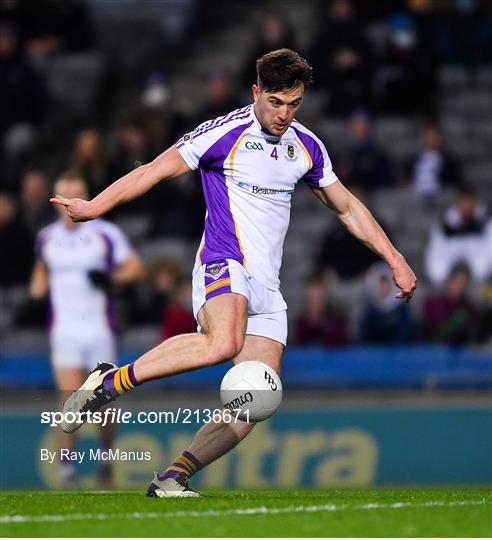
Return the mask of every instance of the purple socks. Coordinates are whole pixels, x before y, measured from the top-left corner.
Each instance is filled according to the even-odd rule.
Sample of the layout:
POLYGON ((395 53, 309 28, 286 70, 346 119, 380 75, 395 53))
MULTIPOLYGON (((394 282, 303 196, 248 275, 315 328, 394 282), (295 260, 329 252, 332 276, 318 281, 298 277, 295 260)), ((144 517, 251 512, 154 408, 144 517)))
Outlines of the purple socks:
POLYGON ((158 480, 164 480, 170 478, 174 478, 184 474, 188 478, 192 476, 201 469, 204 467, 199 460, 191 453, 185 450, 181 455, 176 458, 174 463, 166 470, 158 475, 158 480))

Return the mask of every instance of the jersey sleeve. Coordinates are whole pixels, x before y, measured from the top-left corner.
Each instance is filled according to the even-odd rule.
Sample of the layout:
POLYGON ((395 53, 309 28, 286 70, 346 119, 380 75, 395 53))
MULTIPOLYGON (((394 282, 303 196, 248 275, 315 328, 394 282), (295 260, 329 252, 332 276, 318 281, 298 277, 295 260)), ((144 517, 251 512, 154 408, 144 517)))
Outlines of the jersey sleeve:
POLYGON ((204 155, 217 140, 221 133, 221 130, 216 128, 211 120, 200 125, 193 131, 184 135, 176 144, 176 147, 183 159, 192 170, 196 170, 204 163, 199 161, 204 155))
POLYGON ((321 140, 312 135, 296 130, 300 140, 308 157, 309 167, 303 178, 310 188, 321 188, 335 183, 338 179, 332 168, 332 164, 325 147, 321 140))
POLYGON ((103 234, 106 238, 110 247, 111 259, 112 264, 117 266, 124 263, 132 254, 134 251, 128 239, 122 230, 114 224, 106 222, 104 225, 103 234))

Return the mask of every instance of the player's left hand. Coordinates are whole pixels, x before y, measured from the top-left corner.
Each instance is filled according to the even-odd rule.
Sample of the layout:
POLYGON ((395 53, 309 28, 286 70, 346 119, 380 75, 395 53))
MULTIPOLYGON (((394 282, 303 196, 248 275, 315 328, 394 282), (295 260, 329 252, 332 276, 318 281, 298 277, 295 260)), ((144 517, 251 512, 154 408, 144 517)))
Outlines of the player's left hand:
POLYGON ((393 280, 396 286, 402 290, 396 295, 396 298, 404 299, 408 303, 412 297, 417 285, 417 279, 413 271, 403 257, 402 255, 396 264, 392 267, 393 275, 393 280))
POLYGON ((92 202, 77 198, 69 199, 57 195, 49 200, 50 202, 61 206, 66 206, 68 215, 74 222, 80 222, 92 220, 96 217, 93 213, 91 203, 92 202))

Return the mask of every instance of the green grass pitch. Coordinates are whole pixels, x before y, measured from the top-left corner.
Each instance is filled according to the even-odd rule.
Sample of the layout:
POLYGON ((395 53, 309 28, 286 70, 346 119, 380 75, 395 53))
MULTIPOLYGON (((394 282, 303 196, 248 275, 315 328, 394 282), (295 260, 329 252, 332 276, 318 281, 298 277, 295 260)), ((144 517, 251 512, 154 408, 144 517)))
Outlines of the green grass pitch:
POLYGON ((297 537, 302 536, 425 537, 487 537, 492 535, 492 491, 485 489, 449 489, 290 490, 205 491, 200 499, 150 499, 135 491, 111 492, 1 492, 0 497, 0 531, 2 536, 95 537, 205 537, 236 536, 297 537))

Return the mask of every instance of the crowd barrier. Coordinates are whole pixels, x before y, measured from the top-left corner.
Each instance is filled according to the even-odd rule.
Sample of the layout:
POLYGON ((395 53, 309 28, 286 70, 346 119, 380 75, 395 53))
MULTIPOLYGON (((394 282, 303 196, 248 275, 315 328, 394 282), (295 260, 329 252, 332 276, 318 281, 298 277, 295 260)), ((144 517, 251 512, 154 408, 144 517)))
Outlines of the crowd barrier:
MULTIPOLYGON (((289 347, 283 357, 282 380, 286 388, 332 388, 417 389, 421 388, 458 389, 462 388, 485 389, 492 388, 492 356, 491 351, 437 346, 378 347, 371 346, 332 348, 334 349, 289 347)), ((0 355, 0 384, 4 387, 28 387, 49 388, 54 385, 48 354, 31 354, 2 351, 0 355)), ((154 384, 165 388, 188 389, 216 389, 229 364, 225 364, 161 380, 154 384)), ((144 351, 121 351, 120 364, 131 362, 144 351)))

